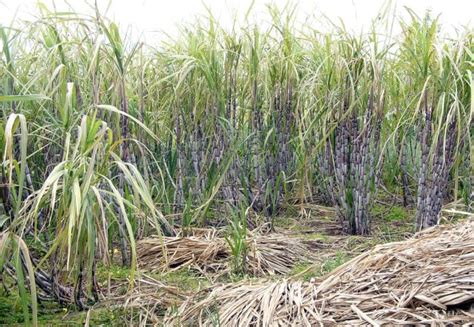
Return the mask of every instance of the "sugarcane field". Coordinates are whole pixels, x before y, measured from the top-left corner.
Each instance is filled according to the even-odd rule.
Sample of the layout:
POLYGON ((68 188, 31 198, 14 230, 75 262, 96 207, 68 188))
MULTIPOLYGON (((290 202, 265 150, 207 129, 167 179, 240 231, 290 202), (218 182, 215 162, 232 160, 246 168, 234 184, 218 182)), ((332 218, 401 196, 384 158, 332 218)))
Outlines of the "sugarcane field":
POLYGON ((112 0, 0 0, 0 268, 0 326, 474 326, 474 31, 472 23, 474 3, 467 0, 446 1, 412 0, 385 1, 340 0, 322 1, 210 0, 140 1, 112 0))

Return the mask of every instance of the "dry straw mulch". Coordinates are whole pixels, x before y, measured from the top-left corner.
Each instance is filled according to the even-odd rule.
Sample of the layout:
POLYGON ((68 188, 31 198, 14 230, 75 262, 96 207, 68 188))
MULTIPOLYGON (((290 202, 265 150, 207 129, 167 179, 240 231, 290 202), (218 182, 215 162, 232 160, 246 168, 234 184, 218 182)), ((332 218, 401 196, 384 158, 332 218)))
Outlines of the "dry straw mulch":
POLYGON ((148 271, 159 272, 164 272, 191 266, 199 270, 206 272, 216 272, 224 269, 226 260, 230 255, 225 239, 217 237, 205 235, 206 236, 175 237, 153 237, 141 240, 137 244, 137 259, 140 268, 148 271))
POLYGON ((278 282, 264 283, 245 283, 224 285, 207 292, 203 291, 183 303, 175 316, 167 317, 166 323, 173 325, 211 325, 218 319, 221 326, 279 326, 354 325, 401 325, 420 324, 443 325, 471 325, 474 319, 474 219, 453 225, 437 226, 417 234, 412 238, 406 241, 376 246, 373 250, 364 253, 343 265, 314 283, 307 283, 286 280, 278 282))
POLYGON ((99 303, 96 308, 125 308, 129 311, 121 317, 124 322, 127 321, 126 325, 135 325, 140 326, 159 325, 162 321, 165 308, 172 308, 178 306, 186 300, 192 294, 179 289, 178 287, 167 285, 152 277, 144 274, 139 274, 139 276, 135 276, 134 282, 134 286, 131 290, 129 281, 121 281, 110 285, 104 300, 99 303), (132 316, 134 320, 131 320, 132 316))
MULTIPOLYGON (((218 273, 222 274, 228 272, 230 267, 231 254, 230 249, 225 239, 212 231, 205 233, 201 231, 198 235, 186 237, 152 237, 139 241, 137 245, 137 253, 138 263, 141 269, 154 272, 164 272, 190 266, 204 273, 218 273)), ((262 235, 249 233, 247 244, 246 266, 249 273, 255 276, 282 274, 288 273, 295 264, 302 261, 316 260, 314 253, 315 247, 321 246, 316 242, 305 242, 301 239, 288 237, 287 235, 277 234, 262 235)))

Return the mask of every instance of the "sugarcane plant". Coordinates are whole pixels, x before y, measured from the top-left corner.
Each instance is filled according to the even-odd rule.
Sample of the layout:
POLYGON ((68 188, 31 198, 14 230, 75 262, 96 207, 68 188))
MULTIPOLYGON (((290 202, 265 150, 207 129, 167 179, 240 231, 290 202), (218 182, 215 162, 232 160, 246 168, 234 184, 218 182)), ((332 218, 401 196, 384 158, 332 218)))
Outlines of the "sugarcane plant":
POLYGON ((0 97, 2 108, 1 140, 2 160, 1 271, 13 277, 19 287, 22 303, 26 303, 25 285, 30 285, 34 317, 37 309, 36 297, 43 300, 52 299, 64 304, 75 303, 80 309, 99 299, 95 273, 97 264, 109 264, 113 261, 108 250, 118 241, 126 241, 130 249, 132 280, 135 268, 134 244, 136 224, 148 225, 156 232, 173 233, 173 229, 155 206, 147 183, 137 168, 121 158, 119 149, 125 140, 116 128, 116 134, 101 117, 125 117, 144 130, 145 134, 156 140, 155 135, 135 118, 111 105, 98 105, 101 100, 100 79, 107 70, 98 64, 102 58, 107 59, 107 49, 93 39, 93 34, 76 43, 76 39, 61 40, 63 35, 68 35, 70 28, 78 34, 99 26, 94 20, 71 15, 68 20, 60 15, 46 13, 44 18, 32 25, 31 29, 40 32, 35 34, 2 27, 2 62, 8 69, 2 71, 2 93, 0 97), (120 216, 124 217, 124 234, 118 240, 116 231, 120 229, 120 216), (68 54, 79 54, 77 61, 67 61, 68 54), (92 95, 81 93, 81 89, 89 87, 92 95), (30 44, 28 51, 22 48, 22 42, 30 44), (92 76, 92 84, 87 84, 89 72, 92 76), (34 255, 27 248, 33 248, 34 255))
POLYGON ((232 257, 232 272, 236 274, 244 274, 246 271, 246 262, 248 249, 247 238, 248 229, 247 228, 247 221, 248 209, 243 206, 237 210, 233 210, 232 218, 230 222, 228 234, 225 238, 230 250, 232 257))
MULTIPOLYGON (((160 215, 154 205, 141 175, 133 165, 123 162, 114 150, 121 144, 113 141, 113 134, 105 122, 98 120, 93 115, 83 117, 76 133, 76 142, 71 141, 72 135, 68 134, 65 139, 63 160, 54 167, 41 188, 31 194, 22 202, 22 206, 7 230, 21 238, 30 235, 39 242, 39 247, 44 254, 39 265, 47 259, 53 268, 52 277, 60 285, 67 283, 70 277, 74 282, 74 291, 66 299, 59 293, 49 294, 64 302, 75 302, 79 308, 84 307, 84 284, 87 282, 94 297, 97 301, 97 286, 95 280, 95 271, 98 258, 106 262, 111 262, 109 251, 109 239, 110 225, 117 225, 119 218, 115 208, 118 207, 123 217, 128 217, 127 208, 147 220, 159 230, 162 223, 171 228, 165 220, 159 221, 160 215), (113 165, 122 172, 130 189, 131 202, 121 195, 116 182, 117 178, 108 174, 113 165), (46 216, 42 226, 38 224, 39 211, 45 212, 46 216), (49 235, 46 230, 55 230, 54 235, 49 235), (147 212, 146 217, 142 214, 143 210, 147 212)), ((135 251, 135 238, 131 222, 125 220, 127 239, 130 245, 132 258, 132 277, 136 266, 135 251)), ((4 152, 9 159, 3 162, 12 163, 13 159, 10 155, 11 145, 4 152)), ((52 288, 52 292, 61 292, 60 288, 52 288)), ((14 175, 10 169, 9 177, 14 175)), ((18 180, 22 180, 21 171, 18 180)), ((17 118, 13 115, 10 121, 17 118)))
POLYGON ((385 112, 384 65, 384 49, 378 49, 376 36, 370 40, 360 37, 354 37, 341 29, 335 39, 327 37, 321 47, 315 45, 313 58, 316 62, 318 76, 310 89, 316 94, 309 101, 315 113, 311 117, 320 117, 317 122, 325 126, 314 135, 320 140, 318 160, 320 172, 325 179, 325 189, 330 195, 344 229, 352 234, 368 234, 370 230, 370 207, 378 184, 382 161, 381 130, 385 112))
MULTIPOLYGON (((95 275, 100 266, 116 262, 115 253, 120 252, 122 265, 130 267, 132 283, 136 267, 135 240, 152 235, 174 235, 177 228, 187 237, 195 227, 227 227, 227 240, 234 258, 233 269, 241 273, 246 272, 247 234, 262 223, 274 227, 275 217, 298 205, 302 215, 308 202, 334 206, 343 232, 366 235, 371 232, 372 209, 380 190, 408 208, 416 207, 416 224, 419 230, 439 222, 444 203, 462 198, 468 209, 474 205, 473 157, 473 31, 466 28, 451 38, 441 34, 438 20, 410 13, 410 19, 400 22, 403 33, 395 38, 375 23, 368 33, 355 34, 334 23, 326 33, 306 24, 298 25, 295 8, 288 5, 283 11, 269 5, 269 20, 266 26, 247 21, 242 26, 224 27, 211 14, 181 28, 178 34, 153 47, 134 39, 96 9, 91 13, 55 12, 40 4, 38 19, 12 27, 0 26, 0 152, 2 156, 0 188, 0 271, 16 281, 26 313, 28 290, 34 299, 47 299, 84 308, 101 298, 95 275)), ((32 301, 33 314, 38 304, 32 301)))
MULTIPOLYGON (((470 143, 472 112, 471 98, 472 78, 470 71, 472 64, 472 44, 469 37, 462 36, 459 40, 439 41, 438 20, 427 15, 421 19, 411 11, 411 21, 404 26, 404 39, 402 44, 400 58, 404 64, 405 76, 404 85, 411 90, 407 91, 409 103, 415 108, 406 108, 409 124, 417 126, 417 135, 419 151, 419 161, 417 175, 416 225, 419 230, 439 223, 442 206, 445 200, 457 197, 457 188, 451 188, 449 183, 458 184, 458 169, 452 170, 460 164, 461 157, 458 153, 463 152, 466 145, 470 143)), ((463 154, 470 159, 470 149, 463 154)), ((470 168, 464 172, 470 177, 470 168)))
POLYGON ((242 175, 242 188, 246 196, 246 200, 256 212, 263 213, 267 218, 267 222, 271 222, 271 218, 277 214, 284 199, 290 179, 295 173, 295 147, 293 142, 297 124, 297 109, 298 103, 295 99, 301 72, 299 65, 302 59, 303 52, 299 41, 293 33, 294 12, 282 13, 274 7, 270 7, 273 20, 273 26, 268 33, 262 34, 257 28, 249 29, 246 36, 248 46, 245 61, 246 74, 249 78, 245 90, 248 100, 246 105, 249 109, 246 129, 250 135, 246 152, 246 173, 242 175))

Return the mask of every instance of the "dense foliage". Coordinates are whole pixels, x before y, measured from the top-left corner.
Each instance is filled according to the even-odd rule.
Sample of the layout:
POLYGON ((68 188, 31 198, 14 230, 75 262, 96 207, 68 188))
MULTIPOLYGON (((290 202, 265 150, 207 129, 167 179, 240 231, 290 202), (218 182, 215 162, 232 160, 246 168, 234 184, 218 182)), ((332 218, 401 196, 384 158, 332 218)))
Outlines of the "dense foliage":
POLYGON ((250 23, 237 30, 222 29, 213 19, 197 21, 190 28, 183 28, 178 37, 153 48, 122 36, 117 25, 98 14, 91 16, 67 12, 55 13, 41 6, 41 19, 1 27, 0 96, 0 151, 3 155, 1 172, 0 245, 4 269, 17 276, 20 292, 26 293, 25 280, 34 294, 84 306, 85 302, 97 300, 94 271, 98 261, 109 263, 116 247, 121 251, 123 264, 136 267, 135 240, 151 233, 173 234, 178 226, 186 230, 199 226, 230 224, 230 243, 237 252, 242 251, 245 229, 268 223, 287 208, 309 202, 328 203, 336 207, 343 230, 355 234, 370 234, 370 211, 380 187, 402 197, 405 206, 416 205, 417 215, 413 222, 420 229, 437 223, 444 202, 460 198, 471 207, 473 175, 472 80, 474 42, 472 30, 460 30, 454 38, 443 37, 437 19, 410 14, 410 20, 399 22, 403 33, 392 37, 381 23, 388 17, 378 20, 369 33, 355 35, 337 26, 325 34, 309 27, 296 29, 292 11, 269 10, 273 24, 266 30, 250 23))

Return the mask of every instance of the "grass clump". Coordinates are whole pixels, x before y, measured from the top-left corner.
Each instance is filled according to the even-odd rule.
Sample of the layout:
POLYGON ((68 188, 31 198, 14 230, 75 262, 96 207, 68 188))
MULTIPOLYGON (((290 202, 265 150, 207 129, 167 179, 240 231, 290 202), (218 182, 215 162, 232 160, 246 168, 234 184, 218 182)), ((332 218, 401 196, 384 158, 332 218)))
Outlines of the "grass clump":
POLYGON ((300 262, 294 266, 288 275, 304 281, 310 281, 315 278, 321 277, 332 271, 343 264, 348 261, 352 258, 348 253, 341 251, 337 251, 332 255, 321 263, 315 264, 311 262, 300 262))
POLYGON ((320 241, 325 243, 329 241, 330 239, 328 235, 320 233, 304 233, 300 235, 304 240, 311 241, 320 241))
POLYGON ((191 291, 196 292, 211 285, 208 279, 195 272, 191 269, 187 268, 183 268, 178 270, 158 275, 153 275, 156 279, 161 281, 165 284, 175 286, 182 290, 187 291, 191 291))
POLYGON ((343 264, 351 259, 351 257, 346 253, 342 251, 337 251, 335 255, 332 257, 328 259, 321 265, 320 270, 320 276, 322 276, 332 271, 343 264))
POLYGON ((388 208, 385 206, 380 204, 373 207, 372 213, 376 216, 380 217, 383 221, 390 222, 407 222, 413 216, 409 209, 402 206, 394 205, 388 208))

